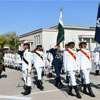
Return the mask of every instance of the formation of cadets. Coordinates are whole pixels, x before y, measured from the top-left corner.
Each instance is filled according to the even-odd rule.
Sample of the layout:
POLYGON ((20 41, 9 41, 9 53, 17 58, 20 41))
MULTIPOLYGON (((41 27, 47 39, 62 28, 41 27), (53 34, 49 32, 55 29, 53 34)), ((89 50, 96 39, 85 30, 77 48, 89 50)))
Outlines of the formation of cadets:
POLYGON ((13 52, 6 52, 3 58, 4 60, 4 65, 7 66, 20 67, 21 67, 21 59, 20 55, 16 53, 14 56, 13 52))
MULTIPOLYGON (((28 42, 24 42, 23 45, 23 50, 19 52, 21 60, 22 73, 22 77, 24 81, 24 92, 22 92, 23 95, 27 95, 31 93, 32 87, 32 78, 31 78, 33 74, 32 73, 33 68, 35 69, 37 74, 37 78, 35 79, 37 88, 41 90, 41 92, 44 88, 42 79, 43 77, 43 73, 44 69, 48 71, 46 73, 49 78, 54 74, 53 72, 52 74, 52 67, 50 66, 53 66, 55 71, 55 80, 54 78, 55 84, 55 86, 60 89, 64 87, 64 86, 61 80, 61 77, 62 65, 66 76, 66 81, 68 84, 69 89, 68 90, 68 94, 72 96, 73 96, 72 90, 74 89, 76 94, 77 98, 82 98, 80 92, 78 84, 76 80, 77 79, 76 76, 78 72, 80 76, 79 79, 80 79, 83 93, 88 94, 92 97, 95 97, 95 95, 92 90, 90 82, 90 73, 92 66, 92 56, 90 51, 88 50, 87 49, 87 44, 88 43, 84 42, 79 43, 79 49, 75 49, 75 43, 73 42, 69 42, 69 43, 65 45, 65 50, 61 52, 60 45, 57 45, 53 48, 52 48, 44 53, 42 46, 43 45, 37 45, 36 49, 35 50, 31 52, 30 50, 30 46, 28 42)), ((96 67, 96 74, 99 74, 99 68, 97 67, 100 67, 100 63, 98 63, 99 55, 97 51, 96 49, 93 57, 94 63, 96 67)), ((5 59, 5 56, 4 57, 5 59)))

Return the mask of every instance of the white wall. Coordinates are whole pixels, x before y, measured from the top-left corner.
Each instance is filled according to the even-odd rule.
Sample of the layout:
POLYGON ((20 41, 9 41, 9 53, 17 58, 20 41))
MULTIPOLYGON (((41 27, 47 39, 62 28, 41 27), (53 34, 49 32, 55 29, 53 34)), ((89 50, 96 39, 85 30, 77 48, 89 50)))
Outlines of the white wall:
MULTIPOLYGON (((84 37, 84 36, 88 36, 89 37, 94 36, 94 35, 95 32, 93 31, 88 30, 90 31, 87 30, 72 30, 66 29, 65 32, 65 39, 64 43, 69 43, 67 42, 74 41, 75 42, 77 49, 78 47, 78 45, 80 41, 79 42, 79 37, 80 35, 84 37)), ((53 30, 50 31, 50 29, 48 30, 45 31, 45 29, 42 33, 42 44, 45 50, 49 49, 50 48, 55 46, 56 44, 56 42, 58 31, 56 30, 57 31, 53 30)), ((61 42, 61 48, 63 46, 61 42)))
POLYGON ((56 45, 57 31, 43 31, 42 36, 42 44, 45 50, 51 49, 50 48, 55 46, 56 45))
POLYGON ((94 35, 94 31, 82 30, 65 30, 65 43, 67 43, 71 41, 74 41, 76 43, 76 47, 78 47, 79 42, 79 38, 80 34, 82 36, 91 36, 92 35, 93 36, 94 35))

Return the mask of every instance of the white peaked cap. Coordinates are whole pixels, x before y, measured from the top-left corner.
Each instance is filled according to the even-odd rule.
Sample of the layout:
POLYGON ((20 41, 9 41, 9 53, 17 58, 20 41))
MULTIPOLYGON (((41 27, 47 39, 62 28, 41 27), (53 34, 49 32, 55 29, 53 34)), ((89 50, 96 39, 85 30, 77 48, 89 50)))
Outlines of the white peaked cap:
POLYGON ((25 41, 24 40, 23 45, 28 44, 29 46, 29 41, 25 41))
POLYGON ((29 41, 24 41, 23 44, 29 44, 29 41))

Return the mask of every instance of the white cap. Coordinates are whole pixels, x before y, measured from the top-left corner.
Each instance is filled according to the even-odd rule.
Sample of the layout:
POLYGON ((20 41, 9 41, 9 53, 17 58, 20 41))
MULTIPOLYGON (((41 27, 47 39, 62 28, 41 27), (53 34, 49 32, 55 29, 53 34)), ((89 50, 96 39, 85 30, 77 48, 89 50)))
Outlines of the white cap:
POLYGON ((24 41, 23 44, 30 43, 28 41, 24 41))
POLYGON ((23 44, 29 44, 29 41, 24 41, 23 44))

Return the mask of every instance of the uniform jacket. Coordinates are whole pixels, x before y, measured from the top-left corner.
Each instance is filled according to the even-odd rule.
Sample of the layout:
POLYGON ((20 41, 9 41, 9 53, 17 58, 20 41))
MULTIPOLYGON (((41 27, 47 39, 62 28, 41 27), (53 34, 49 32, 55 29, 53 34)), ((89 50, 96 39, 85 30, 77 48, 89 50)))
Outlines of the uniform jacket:
POLYGON ((89 50, 83 49, 82 49, 85 53, 86 51, 86 53, 89 57, 89 58, 83 53, 80 51, 78 51, 77 56, 77 60, 80 67, 80 70, 91 69, 92 65, 91 64, 91 54, 89 50))
POLYGON ((49 51, 53 56, 53 58, 52 65, 57 66, 62 66, 62 58, 61 51, 53 48, 52 47, 49 51))
POLYGON ((27 49, 26 49, 23 54, 23 58, 25 58, 28 63, 28 65, 22 58, 22 69, 24 70, 25 69, 29 69, 30 70, 32 66, 32 53, 27 49))
MULTIPOLYGON (((77 62, 70 53, 66 50, 65 50, 63 54, 63 65, 64 63, 65 72, 70 71, 74 71, 78 70, 78 66, 77 62)), ((69 48, 68 49, 76 56, 76 52, 73 50, 69 48)))
POLYGON ((44 61, 44 53, 42 51, 39 51, 37 50, 35 52, 36 52, 42 56, 42 58, 38 55, 36 53, 33 54, 34 66, 36 69, 37 67, 44 67, 45 66, 45 61, 44 61), (42 59, 43 58, 43 59, 42 59))

